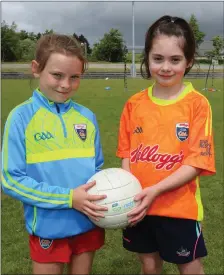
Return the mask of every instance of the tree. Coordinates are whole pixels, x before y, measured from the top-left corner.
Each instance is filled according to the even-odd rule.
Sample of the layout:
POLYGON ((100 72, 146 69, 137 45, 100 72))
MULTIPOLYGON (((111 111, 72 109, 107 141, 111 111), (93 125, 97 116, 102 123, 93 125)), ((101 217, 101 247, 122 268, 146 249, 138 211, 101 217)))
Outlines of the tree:
POLYGON ((1 24, 1 57, 2 61, 17 61, 20 52, 19 47, 19 33, 16 32, 17 28, 17 26, 14 21, 10 27, 4 20, 1 24))
POLYGON ((39 40, 41 36, 41 35, 40 31, 36 36, 36 39, 39 40))
POLYGON ((201 43, 204 41, 205 33, 201 32, 199 29, 198 21, 197 20, 194 14, 192 14, 190 18, 189 23, 193 31, 195 37, 196 43, 196 49, 198 49, 201 43))
POLYGON ((79 35, 79 36, 75 33, 73 33, 73 36, 77 42, 81 44, 82 44, 82 42, 85 47, 85 51, 87 51, 87 55, 88 54, 90 55, 92 51, 92 48, 91 50, 90 45, 88 41, 83 34, 79 35))
POLYGON ((76 41, 80 43, 79 38, 79 36, 75 33, 73 33, 73 37, 74 37, 76 41))
POLYGON ((92 52, 93 57, 100 61, 119 62, 123 61, 124 53, 124 44, 123 37, 119 30, 115 29, 112 28, 109 32, 110 33, 105 33, 103 38, 98 42, 100 43, 95 43, 93 49, 93 54, 92 52))
POLYGON ((34 59, 34 54, 35 50, 36 42, 29 38, 19 41, 19 47, 21 51, 21 53, 20 60, 23 61, 32 61, 30 60, 34 59))
POLYGON ((216 37, 213 37, 211 41, 213 42, 213 49, 209 51, 205 52, 205 56, 209 57, 208 58, 212 60, 213 59, 220 60, 221 58, 221 54, 223 54, 224 44, 224 42, 223 38, 219 36, 214 36, 216 37))
POLYGON ((36 41, 36 34, 33 33, 35 32, 29 32, 28 34, 28 38, 33 41, 36 41))
POLYGON ((212 39, 214 50, 212 51, 214 56, 216 59, 220 59, 221 53, 223 52, 224 46, 224 39, 220 36, 216 36, 212 38, 212 39))
POLYGON ((92 51, 92 48, 91 50, 90 45, 88 41, 82 33, 78 38, 80 42, 85 44, 86 45, 87 53, 88 54, 90 55, 92 51))
POLYGON ((20 40, 23 40, 28 38, 29 36, 28 32, 24 30, 22 30, 19 32, 19 36, 20 40))
POLYGON ((54 33, 53 29, 48 30, 47 28, 43 34, 44 35, 49 34, 53 34, 54 33))

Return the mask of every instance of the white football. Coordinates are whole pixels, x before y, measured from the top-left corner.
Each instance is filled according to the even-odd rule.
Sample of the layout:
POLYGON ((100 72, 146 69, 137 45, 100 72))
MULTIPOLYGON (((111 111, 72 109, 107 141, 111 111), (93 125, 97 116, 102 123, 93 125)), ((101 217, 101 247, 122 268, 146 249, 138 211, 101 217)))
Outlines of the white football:
POLYGON ((108 80, 110 78, 106 77, 105 80, 108 80))
POLYGON ((109 168, 100 171, 91 177, 88 181, 89 182, 96 180, 96 184, 88 190, 88 193, 92 195, 107 195, 107 198, 94 202, 97 204, 106 206, 108 209, 108 211, 103 211, 105 217, 100 219, 99 221, 92 220, 93 223, 100 227, 109 229, 122 228, 126 227, 128 224, 128 219, 127 214, 131 211, 137 206, 138 202, 135 202, 134 199, 135 195, 142 191, 141 185, 137 178, 132 174, 123 169, 119 168, 109 168))

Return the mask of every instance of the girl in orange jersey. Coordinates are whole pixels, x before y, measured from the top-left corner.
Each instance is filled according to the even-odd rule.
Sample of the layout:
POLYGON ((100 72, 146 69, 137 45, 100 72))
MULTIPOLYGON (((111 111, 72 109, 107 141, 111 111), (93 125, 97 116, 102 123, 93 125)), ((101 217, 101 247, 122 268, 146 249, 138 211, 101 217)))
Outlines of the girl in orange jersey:
POLYGON ((203 218, 203 208, 200 195, 199 182, 199 176, 215 174, 214 148, 212 130, 211 108, 207 99, 201 94, 196 91, 190 82, 184 82, 183 78, 190 70, 194 63, 195 47, 194 35, 188 23, 182 18, 167 16, 163 16, 154 23, 148 30, 146 34, 144 57, 141 68, 142 75, 155 80, 153 85, 131 97, 126 103, 120 119, 119 139, 117 152, 117 156, 122 158, 122 167, 135 175, 142 183, 143 191, 134 198, 141 203, 129 215, 130 226, 123 231, 123 245, 128 250, 138 253, 142 268, 143 274, 161 274, 163 260, 177 265, 181 274, 203 274, 204 272, 200 258, 206 256, 207 252, 204 241, 201 228, 201 222, 203 218))

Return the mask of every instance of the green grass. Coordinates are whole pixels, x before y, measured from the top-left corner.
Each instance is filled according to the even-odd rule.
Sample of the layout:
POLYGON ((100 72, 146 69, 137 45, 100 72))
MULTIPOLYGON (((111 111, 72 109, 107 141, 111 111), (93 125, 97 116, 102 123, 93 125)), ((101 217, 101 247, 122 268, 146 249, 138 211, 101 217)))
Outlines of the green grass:
MULTIPOLYGON (((201 190, 205 213, 205 218, 203 224, 204 235, 209 255, 203 260, 206 274, 224 274, 223 265, 223 234, 224 230, 223 226, 224 222, 223 215, 223 108, 223 80, 214 79, 214 86, 222 91, 214 92, 202 92, 210 101, 213 111, 213 122, 215 138, 217 173, 214 177, 202 177, 201 182, 201 190)), ((86 106, 96 113, 100 128, 105 160, 104 168, 111 167, 118 167, 121 161, 115 157, 119 120, 122 109, 125 102, 132 94, 150 85, 150 81, 138 79, 129 79, 128 84, 129 92, 124 92, 123 84, 123 80, 83 80, 79 90, 74 98, 77 102, 86 106), (108 91, 104 90, 104 86, 110 86, 112 90, 108 91)), ((21 203, 3 194, 2 195, 2 254, 2 274, 30 274, 32 271, 29 257, 28 242, 28 236, 25 230, 23 218, 23 211, 21 203)), ((106 243, 104 248, 96 253, 93 269, 93 274, 139 274, 140 270, 140 266, 135 255, 123 249, 120 230, 107 230, 106 235, 106 243)), ((2 80, 2 129, 9 112, 13 107, 30 97, 32 93, 31 87, 36 88, 36 83, 32 82, 30 87, 30 80, 2 80)), ((177 270, 175 266, 165 263, 164 266, 163 274, 176 274, 177 270)), ((205 80, 192 80, 193 84, 200 92, 204 86, 205 80)), ((210 79, 208 87, 212 84, 210 79)))

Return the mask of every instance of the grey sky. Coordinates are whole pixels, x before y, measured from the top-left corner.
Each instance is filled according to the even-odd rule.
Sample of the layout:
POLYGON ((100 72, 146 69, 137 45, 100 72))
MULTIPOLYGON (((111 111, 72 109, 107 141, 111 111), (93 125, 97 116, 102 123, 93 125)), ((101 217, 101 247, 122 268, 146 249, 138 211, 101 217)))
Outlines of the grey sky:
MULTIPOLYGON (((40 2, 13 2, 9 1, 1 3, 2 9, 2 20, 5 20, 9 25, 15 20, 19 30, 23 29, 30 32, 32 31, 36 33, 43 32, 47 29, 52 29, 57 32, 62 33, 71 34, 75 33, 79 35, 83 34, 88 40, 92 44, 98 41, 103 37, 104 33, 109 31, 112 28, 118 28, 122 33, 128 46, 132 44, 132 11, 131 2, 40 2)), ((168 14, 183 17, 188 21, 192 12, 198 20, 200 26, 200 30, 206 33, 206 41, 217 35, 224 35, 223 16, 224 2, 135 2, 135 45, 143 45, 145 32, 150 24, 162 15, 168 14)))

